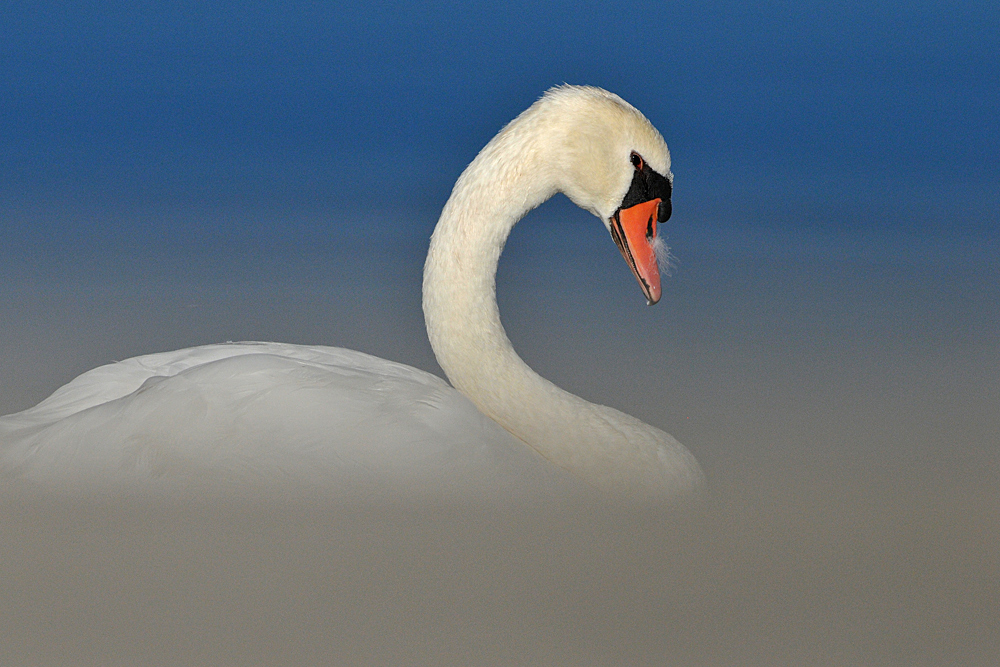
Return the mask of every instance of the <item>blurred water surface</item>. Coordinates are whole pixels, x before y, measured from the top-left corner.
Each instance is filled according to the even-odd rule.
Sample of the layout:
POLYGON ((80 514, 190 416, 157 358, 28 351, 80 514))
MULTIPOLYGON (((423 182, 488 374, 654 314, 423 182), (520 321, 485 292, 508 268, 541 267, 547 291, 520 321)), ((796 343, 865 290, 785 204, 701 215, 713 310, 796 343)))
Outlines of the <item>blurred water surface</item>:
MULTIPOLYGON (((664 226, 678 259, 659 305, 648 309, 601 223, 560 200, 534 213, 514 231, 497 282, 502 313, 514 346, 537 371, 587 399, 612 405, 670 431, 696 454, 709 475, 710 497, 702 507, 673 509, 612 507, 594 498, 503 506, 430 498, 381 498, 195 497, 169 503, 147 498, 79 498, 8 484, 0 495, 0 577, 4 590, 0 660, 9 664, 393 664, 992 665, 1000 645, 1000 496, 996 492, 1000 471, 1000 305, 994 239, 972 220, 950 238, 829 228, 719 224, 708 213, 681 215, 664 226)), ((412 230, 381 233, 380 223, 397 212, 325 214, 328 227, 284 213, 217 209, 146 218, 162 228, 165 242, 154 246, 83 232, 80 242, 25 240, 8 252, 0 304, 0 412, 23 410, 84 370, 128 356, 210 342, 257 339, 351 347, 439 373, 424 335, 419 300, 422 259, 434 214, 415 212, 412 230)), ((19 225, 45 225, 44 214, 22 212, 19 225)))

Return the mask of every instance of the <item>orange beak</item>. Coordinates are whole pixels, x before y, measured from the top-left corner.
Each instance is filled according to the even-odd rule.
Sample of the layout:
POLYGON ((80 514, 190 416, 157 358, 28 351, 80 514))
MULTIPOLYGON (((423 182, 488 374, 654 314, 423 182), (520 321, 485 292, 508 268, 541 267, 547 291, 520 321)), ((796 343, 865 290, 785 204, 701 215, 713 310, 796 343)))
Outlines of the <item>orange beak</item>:
POLYGON ((657 303, 661 295, 660 275, 655 252, 652 245, 657 232, 657 213, 661 199, 657 198, 625 209, 621 209, 613 215, 610 221, 611 233, 622 254, 638 281, 650 305, 657 303))

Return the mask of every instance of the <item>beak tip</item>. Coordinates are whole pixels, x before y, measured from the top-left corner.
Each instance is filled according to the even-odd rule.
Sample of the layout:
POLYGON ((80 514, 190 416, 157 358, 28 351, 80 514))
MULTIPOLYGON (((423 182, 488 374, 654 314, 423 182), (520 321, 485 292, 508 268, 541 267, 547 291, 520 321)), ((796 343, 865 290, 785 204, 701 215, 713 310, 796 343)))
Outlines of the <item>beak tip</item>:
POLYGON ((661 293, 660 289, 651 289, 646 293, 647 301, 647 305, 652 306, 658 303, 661 297, 661 293))

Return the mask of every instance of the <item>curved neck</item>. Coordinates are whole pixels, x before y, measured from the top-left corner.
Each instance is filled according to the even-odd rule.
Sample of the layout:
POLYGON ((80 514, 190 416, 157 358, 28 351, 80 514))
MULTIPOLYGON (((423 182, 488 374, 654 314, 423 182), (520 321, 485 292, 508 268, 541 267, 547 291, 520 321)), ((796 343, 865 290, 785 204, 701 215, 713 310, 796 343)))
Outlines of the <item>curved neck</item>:
POLYGON ((499 319, 495 281, 499 257, 512 228, 525 214, 560 190, 568 193, 573 184, 563 180, 559 140, 539 140, 538 128, 523 116, 513 122, 486 146, 460 177, 432 235, 424 271, 423 306, 428 335, 437 360, 452 384, 484 413, 549 460, 596 486, 615 493, 669 495, 690 491, 700 484, 701 472, 691 455, 670 436, 619 411, 590 403, 553 385, 529 368, 514 351, 499 319))
POLYGON ((545 181, 539 146, 522 141, 513 141, 510 125, 481 152, 460 177, 434 231, 424 269, 423 306, 429 339, 438 361, 451 383, 486 414, 537 449, 528 427, 537 427, 539 419, 527 420, 524 410, 533 393, 544 392, 546 401, 551 401, 554 393, 570 396, 539 376, 517 356, 501 324, 496 298, 496 275, 499 257, 512 228, 526 213, 552 196, 558 187, 545 181))

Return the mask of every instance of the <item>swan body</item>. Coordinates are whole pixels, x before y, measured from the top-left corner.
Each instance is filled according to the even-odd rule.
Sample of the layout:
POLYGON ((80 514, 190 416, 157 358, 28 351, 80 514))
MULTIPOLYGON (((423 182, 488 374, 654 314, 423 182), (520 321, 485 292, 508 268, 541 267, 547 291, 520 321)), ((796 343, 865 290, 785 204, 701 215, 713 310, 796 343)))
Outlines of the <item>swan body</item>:
POLYGON ((342 348, 264 343, 228 343, 142 356, 96 368, 76 378, 35 407, 0 420, 0 435, 6 472, 34 480, 67 484, 122 483, 167 490, 192 487, 293 482, 313 489, 366 490, 382 484, 396 490, 425 490, 525 495, 536 489, 571 485, 570 475, 550 465, 482 413, 440 378, 418 369, 342 348))
POLYGON ((134 358, 86 372, 32 409, 0 419, 0 466, 9 474, 45 481, 129 481, 143 485, 172 483, 185 479, 303 480, 321 485, 382 484, 509 485, 584 485, 627 496, 679 496, 698 490, 704 477, 692 455, 667 433, 616 410, 584 401, 540 377, 517 356, 500 322, 495 295, 496 265, 508 234, 521 217, 560 190, 606 224, 651 304, 660 297, 659 276, 652 248, 658 222, 669 216, 670 156, 662 137, 638 111, 616 96, 596 88, 565 86, 554 88, 500 132, 459 177, 432 237, 424 270, 423 305, 429 340, 454 390, 432 374, 344 349, 264 343, 212 345, 134 358))

